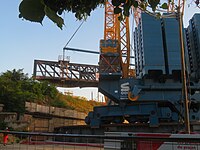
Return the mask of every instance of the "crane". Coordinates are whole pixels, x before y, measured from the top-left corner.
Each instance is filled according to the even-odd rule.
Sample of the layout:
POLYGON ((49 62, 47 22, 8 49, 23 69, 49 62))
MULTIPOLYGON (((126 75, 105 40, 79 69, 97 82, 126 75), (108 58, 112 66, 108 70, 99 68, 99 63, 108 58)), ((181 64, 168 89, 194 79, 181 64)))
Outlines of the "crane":
MULTIPOLYGON (((172 130, 169 125, 173 122, 177 123, 178 127, 182 122, 185 118, 183 114, 185 113, 188 115, 186 108, 181 112, 183 103, 181 97, 182 93, 183 81, 181 81, 181 70, 186 70, 181 68, 183 62, 181 61, 182 49, 181 39, 179 35, 182 31, 178 25, 183 23, 178 22, 175 16, 171 18, 165 18, 157 19, 153 16, 142 12, 137 19, 137 27, 134 33, 135 39, 134 47, 135 63, 136 77, 129 76, 130 74, 130 39, 129 22, 128 17, 120 22, 117 14, 114 14, 114 6, 112 6, 111 1, 107 0, 105 6, 105 16, 104 39, 100 41, 99 75, 100 74, 98 87, 99 91, 115 103, 115 105, 101 106, 94 107, 94 110, 89 113, 84 121, 92 127, 98 127, 103 124, 116 123, 121 123, 125 120, 133 124, 139 122, 148 124, 150 128, 153 127, 158 127, 161 123, 165 122, 169 123, 166 127, 170 133, 172 130), (173 34, 169 31, 173 30, 173 34), (125 56, 124 60, 122 56, 125 56)), ((190 111, 194 108, 196 103, 200 104, 200 102, 197 97, 200 97, 198 93, 195 97, 191 96, 193 100, 192 105, 190 105, 190 111)), ((189 116, 194 122, 198 121, 199 109, 195 113, 194 111, 189 116)), ((199 91, 199 84, 191 80, 192 84, 191 88, 195 91, 199 91)), ((184 3, 179 0, 178 11, 183 11, 184 7, 184 3)), ((171 1, 170 5, 175 5, 171 1)), ((176 10, 173 8, 172 12, 176 10)))
MULTIPOLYGON (((191 21, 187 37, 187 45, 191 46, 188 52, 188 62, 185 63, 180 59, 184 57, 183 48, 182 36, 178 36, 182 33, 182 21, 176 18, 176 14, 182 19, 184 7, 184 1, 180 0, 177 9, 174 9, 174 2, 168 2, 172 8, 168 9, 168 16, 174 16, 169 18, 163 17, 158 19, 153 16, 143 12, 133 14, 138 17, 136 21, 137 26, 134 32, 134 45, 135 67, 135 77, 131 76, 130 61, 130 42, 129 19, 128 17, 121 21, 118 20, 119 15, 114 14, 114 7, 110 0, 105 1, 105 14, 104 37, 100 42, 99 71, 98 91, 107 97, 114 103, 106 106, 97 106, 93 108, 93 111, 89 112, 87 117, 85 118, 85 122, 92 127, 99 127, 105 124, 119 124, 124 122, 124 120, 128 121, 130 125, 133 124, 141 123, 148 127, 148 132, 151 132, 153 127, 157 129, 161 129, 160 126, 164 124, 165 132, 173 132, 177 130, 179 131, 183 129, 185 125, 182 123, 191 120, 192 122, 191 126, 195 128, 195 125, 199 123, 200 109, 200 79, 198 70, 200 70, 199 66, 194 66, 193 64, 198 63, 195 57, 199 56, 197 48, 198 46, 199 33, 196 33, 198 28, 198 16, 200 19, 200 15, 196 15, 191 21), (181 80, 181 72, 185 74, 185 68, 182 68, 183 64, 188 65, 185 67, 197 67, 191 69, 193 74, 198 76, 187 77, 190 81, 190 90, 192 92, 183 96, 182 91, 187 91, 185 80, 181 80), (188 105, 187 96, 190 94, 190 106, 183 108, 184 104, 182 99, 186 99, 185 106, 188 105)), ((86 50, 80 50, 82 51, 89 52, 86 50)), ((80 51, 77 49, 71 49, 74 50, 80 51)), ((189 126, 187 126, 189 132, 189 126)))
MULTIPOLYGON (((104 31, 104 39, 100 41, 100 70, 102 74, 107 72, 108 73, 116 73, 121 71, 122 75, 122 78, 127 78, 131 73, 133 76, 133 70, 130 69, 130 32, 129 21, 129 17, 124 18, 126 19, 119 20, 119 14, 114 14, 114 7, 111 2, 111 0, 106 0, 105 3, 105 10, 104 31), (113 56, 109 55, 113 54, 113 56)), ((136 25, 138 25, 140 17, 141 17, 141 10, 137 8, 133 8, 136 25)), ((169 0, 168 3, 168 12, 171 12, 169 13, 175 12, 174 1, 169 0)), ((178 7, 180 7, 180 12, 184 12, 184 0, 179 0, 178 3, 178 7)))
MULTIPOLYGON (((135 76, 131 76, 132 72, 130 65, 130 42, 129 19, 128 17, 119 22, 118 17, 120 16, 114 13, 114 7, 111 0, 105 1, 105 15, 104 38, 100 41, 99 66, 97 71, 88 73, 87 78, 99 72, 98 84, 98 90, 111 101, 114 102, 106 106, 97 106, 93 108, 93 111, 89 112, 84 121, 91 127, 99 127, 106 124, 119 124, 128 121, 130 125, 135 125, 141 123, 147 126, 147 132, 151 132, 153 128, 159 129, 164 123, 165 132, 171 132, 183 130, 185 127, 184 121, 186 124, 188 134, 191 128, 199 128, 198 125, 200 113, 200 86, 199 65, 196 65, 199 59, 198 48, 200 36, 198 25, 199 15, 194 16, 191 20, 186 35, 186 40, 188 48, 188 56, 184 54, 183 35, 179 36, 182 32, 182 21, 184 6, 184 0, 179 0, 177 9, 174 9, 175 6, 173 1, 169 1, 168 16, 174 16, 167 18, 163 17, 158 19, 153 16, 143 12, 137 12, 133 14, 136 16, 136 26, 134 33, 134 46, 135 68, 135 76), (185 68, 189 68, 188 72, 193 74, 187 77, 190 86, 190 90, 187 89, 185 77, 185 68), (189 60, 186 64, 184 61, 184 55, 189 60), (188 95, 186 90, 191 91, 188 95), (190 101, 187 100, 189 95, 190 101)), ((58 72, 53 74, 58 76, 58 80, 64 79, 62 75, 67 75, 66 68, 61 76, 58 72)), ((60 64, 51 62, 51 67, 53 71, 60 70, 55 68, 60 64)), ((85 75, 85 68, 79 70, 81 75, 85 75)), ((48 79, 54 79, 50 71, 48 79)), ((70 49, 73 50, 80 51, 79 49, 70 49)), ((81 51, 88 52, 88 50, 81 50, 81 51)), ((42 68, 46 71, 46 66, 42 68)), ((42 73, 43 77, 47 74, 42 73)), ((67 48, 65 50, 71 50, 67 48)), ((96 52, 91 52, 96 54, 96 52)))

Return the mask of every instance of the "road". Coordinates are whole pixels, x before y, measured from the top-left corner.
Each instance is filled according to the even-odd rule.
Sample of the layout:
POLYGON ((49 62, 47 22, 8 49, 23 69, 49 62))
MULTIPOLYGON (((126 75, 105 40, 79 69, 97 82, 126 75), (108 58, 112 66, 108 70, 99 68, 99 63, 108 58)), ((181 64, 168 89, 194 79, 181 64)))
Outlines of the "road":
POLYGON ((5 146, 1 144, 0 146, 0 150, 101 150, 105 149, 101 147, 96 147, 82 146, 66 145, 36 145, 20 144, 10 144, 5 146))

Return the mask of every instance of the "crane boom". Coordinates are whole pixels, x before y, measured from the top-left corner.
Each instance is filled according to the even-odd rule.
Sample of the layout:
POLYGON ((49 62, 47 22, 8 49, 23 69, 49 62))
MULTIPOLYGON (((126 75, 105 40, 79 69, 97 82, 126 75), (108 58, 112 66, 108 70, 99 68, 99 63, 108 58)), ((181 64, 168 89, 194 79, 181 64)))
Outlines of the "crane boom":
POLYGON ((130 38, 129 23, 129 19, 127 16, 125 19, 120 22, 120 32, 119 41, 121 50, 120 51, 120 58, 122 59, 121 62, 122 70, 123 74, 123 78, 127 78, 129 75, 130 58, 130 38), (126 56, 125 58, 121 57, 125 55, 126 56))
POLYGON ((105 4, 106 2, 105 7, 105 15, 104 20, 105 18, 104 29, 104 40, 114 40, 118 39, 118 35, 119 37, 118 32, 119 20, 117 19, 118 15, 116 14, 114 14, 114 7, 111 3, 110 1, 106 1, 105 4))

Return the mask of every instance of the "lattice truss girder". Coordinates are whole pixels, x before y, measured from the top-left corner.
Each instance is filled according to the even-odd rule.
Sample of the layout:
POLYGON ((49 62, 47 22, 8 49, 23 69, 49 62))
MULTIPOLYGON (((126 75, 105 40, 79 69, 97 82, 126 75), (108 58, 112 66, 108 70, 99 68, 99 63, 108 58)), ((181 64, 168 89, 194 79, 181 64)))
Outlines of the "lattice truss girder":
POLYGON ((96 75, 98 74, 99 68, 99 67, 95 65, 91 65, 77 64, 66 62, 65 63, 61 62, 46 61, 40 60, 35 60, 34 65, 34 71, 33 75, 38 79, 42 79, 49 78, 53 79, 58 78, 68 80, 81 80, 92 81, 96 81, 96 75))

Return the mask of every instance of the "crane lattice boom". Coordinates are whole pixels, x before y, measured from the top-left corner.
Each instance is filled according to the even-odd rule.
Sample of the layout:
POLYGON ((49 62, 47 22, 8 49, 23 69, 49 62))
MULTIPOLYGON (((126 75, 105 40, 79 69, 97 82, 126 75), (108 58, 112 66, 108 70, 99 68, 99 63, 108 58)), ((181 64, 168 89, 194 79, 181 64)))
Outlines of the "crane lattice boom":
POLYGON ((128 17, 121 21, 120 22, 118 18, 119 16, 118 14, 114 14, 114 7, 111 2, 111 0, 107 0, 105 6, 105 18, 104 35, 104 39, 100 41, 100 54, 101 52, 100 59, 100 76, 103 75, 111 74, 119 76, 121 74, 123 78, 127 78, 129 73, 130 57, 130 42, 129 23, 129 19, 128 17))

